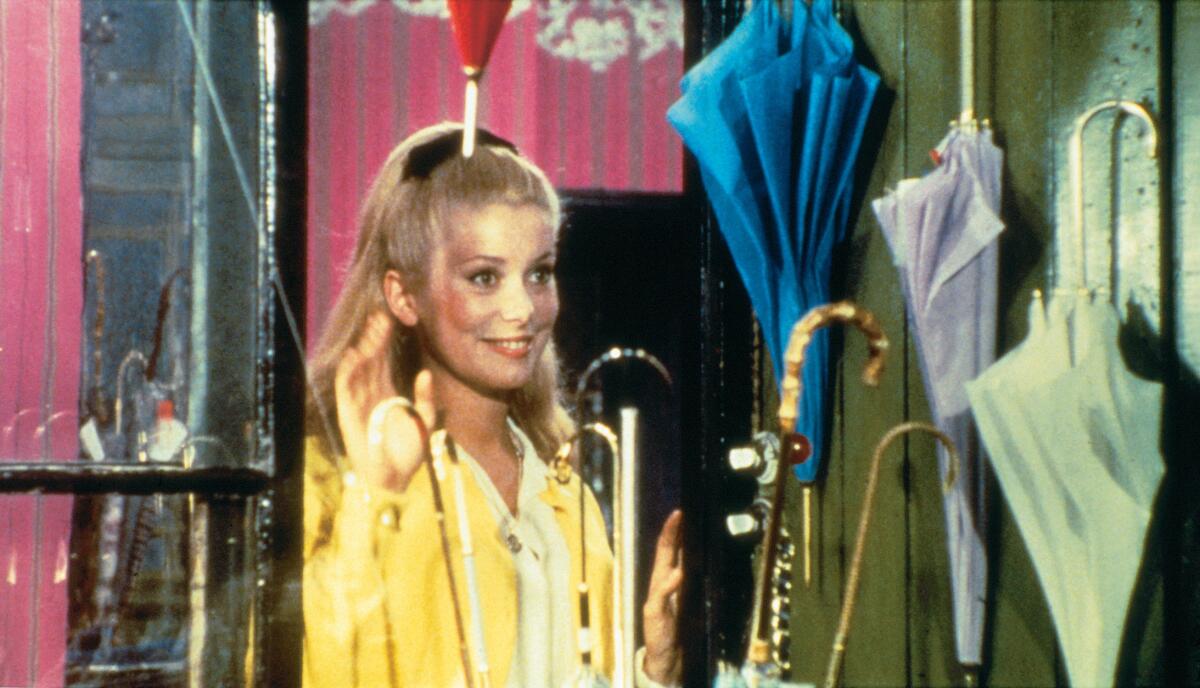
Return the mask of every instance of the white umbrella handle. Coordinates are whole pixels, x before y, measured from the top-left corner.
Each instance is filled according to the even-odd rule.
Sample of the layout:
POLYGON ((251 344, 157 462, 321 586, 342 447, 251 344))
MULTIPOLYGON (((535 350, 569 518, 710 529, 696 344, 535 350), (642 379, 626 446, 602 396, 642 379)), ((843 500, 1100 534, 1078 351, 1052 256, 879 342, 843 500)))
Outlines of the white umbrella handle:
MULTIPOLYGON (((1092 107, 1077 118, 1069 142, 1070 179, 1072 195, 1074 234, 1077 250, 1079 289, 1088 290, 1084 211, 1083 170, 1083 137, 1084 129, 1094 116, 1109 109, 1119 109, 1142 120, 1146 125, 1148 131, 1147 150, 1148 158, 1157 159, 1158 135, 1156 123, 1145 107, 1135 101, 1123 100, 1109 100, 1092 107)), ((1056 287, 1063 286, 1056 281, 1056 287)))

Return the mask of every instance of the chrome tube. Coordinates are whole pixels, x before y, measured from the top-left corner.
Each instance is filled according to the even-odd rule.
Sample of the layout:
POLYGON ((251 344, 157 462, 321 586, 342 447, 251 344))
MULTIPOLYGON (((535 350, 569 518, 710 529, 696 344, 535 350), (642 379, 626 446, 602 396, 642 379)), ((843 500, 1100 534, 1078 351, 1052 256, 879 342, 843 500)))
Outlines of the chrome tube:
POLYGON ((633 407, 622 407, 620 411, 619 436, 620 440, 618 460, 613 462, 614 508, 614 554, 616 561, 613 601, 614 636, 614 685, 620 687, 633 686, 636 673, 634 662, 636 650, 637 570, 638 547, 637 543, 638 519, 636 496, 638 492, 637 468, 638 410, 633 407))

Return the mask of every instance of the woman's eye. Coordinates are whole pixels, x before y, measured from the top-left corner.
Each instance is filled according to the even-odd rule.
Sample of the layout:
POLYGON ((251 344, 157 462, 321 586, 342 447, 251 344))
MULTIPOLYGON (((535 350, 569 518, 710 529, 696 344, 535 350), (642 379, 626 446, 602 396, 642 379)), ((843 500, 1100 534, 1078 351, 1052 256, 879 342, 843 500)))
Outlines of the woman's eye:
POLYGON ((480 287, 490 287, 495 285, 498 281, 498 275, 493 271, 489 270, 485 270, 471 274, 467 279, 473 284, 480 287))
POLYGON ((551 264, 546 266, 540 266, 534 269, 531 273, 531 280, 537 284, 547 284, 553 280, 554 272, 554 268, 551 264))

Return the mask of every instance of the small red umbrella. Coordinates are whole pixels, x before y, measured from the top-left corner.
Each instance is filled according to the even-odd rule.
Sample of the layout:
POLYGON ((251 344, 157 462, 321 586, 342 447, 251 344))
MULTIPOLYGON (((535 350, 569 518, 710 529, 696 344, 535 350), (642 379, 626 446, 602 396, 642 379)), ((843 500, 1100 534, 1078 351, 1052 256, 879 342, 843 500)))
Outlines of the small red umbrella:
POLYGON ((473 154, 477 122, 478 84, 513 0, 447 0, 451 18, 451 23, 467 80, 464 119, 463 152, 464 158, 473 154))

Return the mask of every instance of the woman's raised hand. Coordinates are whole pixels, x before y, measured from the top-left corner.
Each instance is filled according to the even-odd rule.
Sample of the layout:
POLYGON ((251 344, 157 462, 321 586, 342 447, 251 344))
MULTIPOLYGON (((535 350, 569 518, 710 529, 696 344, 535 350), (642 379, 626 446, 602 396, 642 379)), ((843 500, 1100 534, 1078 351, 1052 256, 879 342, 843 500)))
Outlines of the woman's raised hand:
POLYGON ((675 509, 666 520, 658 539, 650 582, 643 610, 643 622, 646 650, 643 668, 647 676, 659 684, 676 685, 680 682, 682 671, 682 656, 677 637, 679 591, 683 581, 682 540, 681 526, 682 513, 675 509))
MULTIPOLYGON (((423 456, 423 439, 417 425, 401 407, 393 406, 385 411, 385 417, 379 419, 380 441, 373 445, 368 436, 371 415, 380 404, 398 395, 393 380, 390 352, 396 326, 390 314, 381 310, 371 316, 354 346, 347 350, 337 367, 335 375, 335 390, 338 424, 351 468, 368 486, 402 490, 418 467, 423 456)), ((414 382, 414 406, 428 428, 433 428, 434 412, 431 377, 427 371, 421 371, 414 382)))

